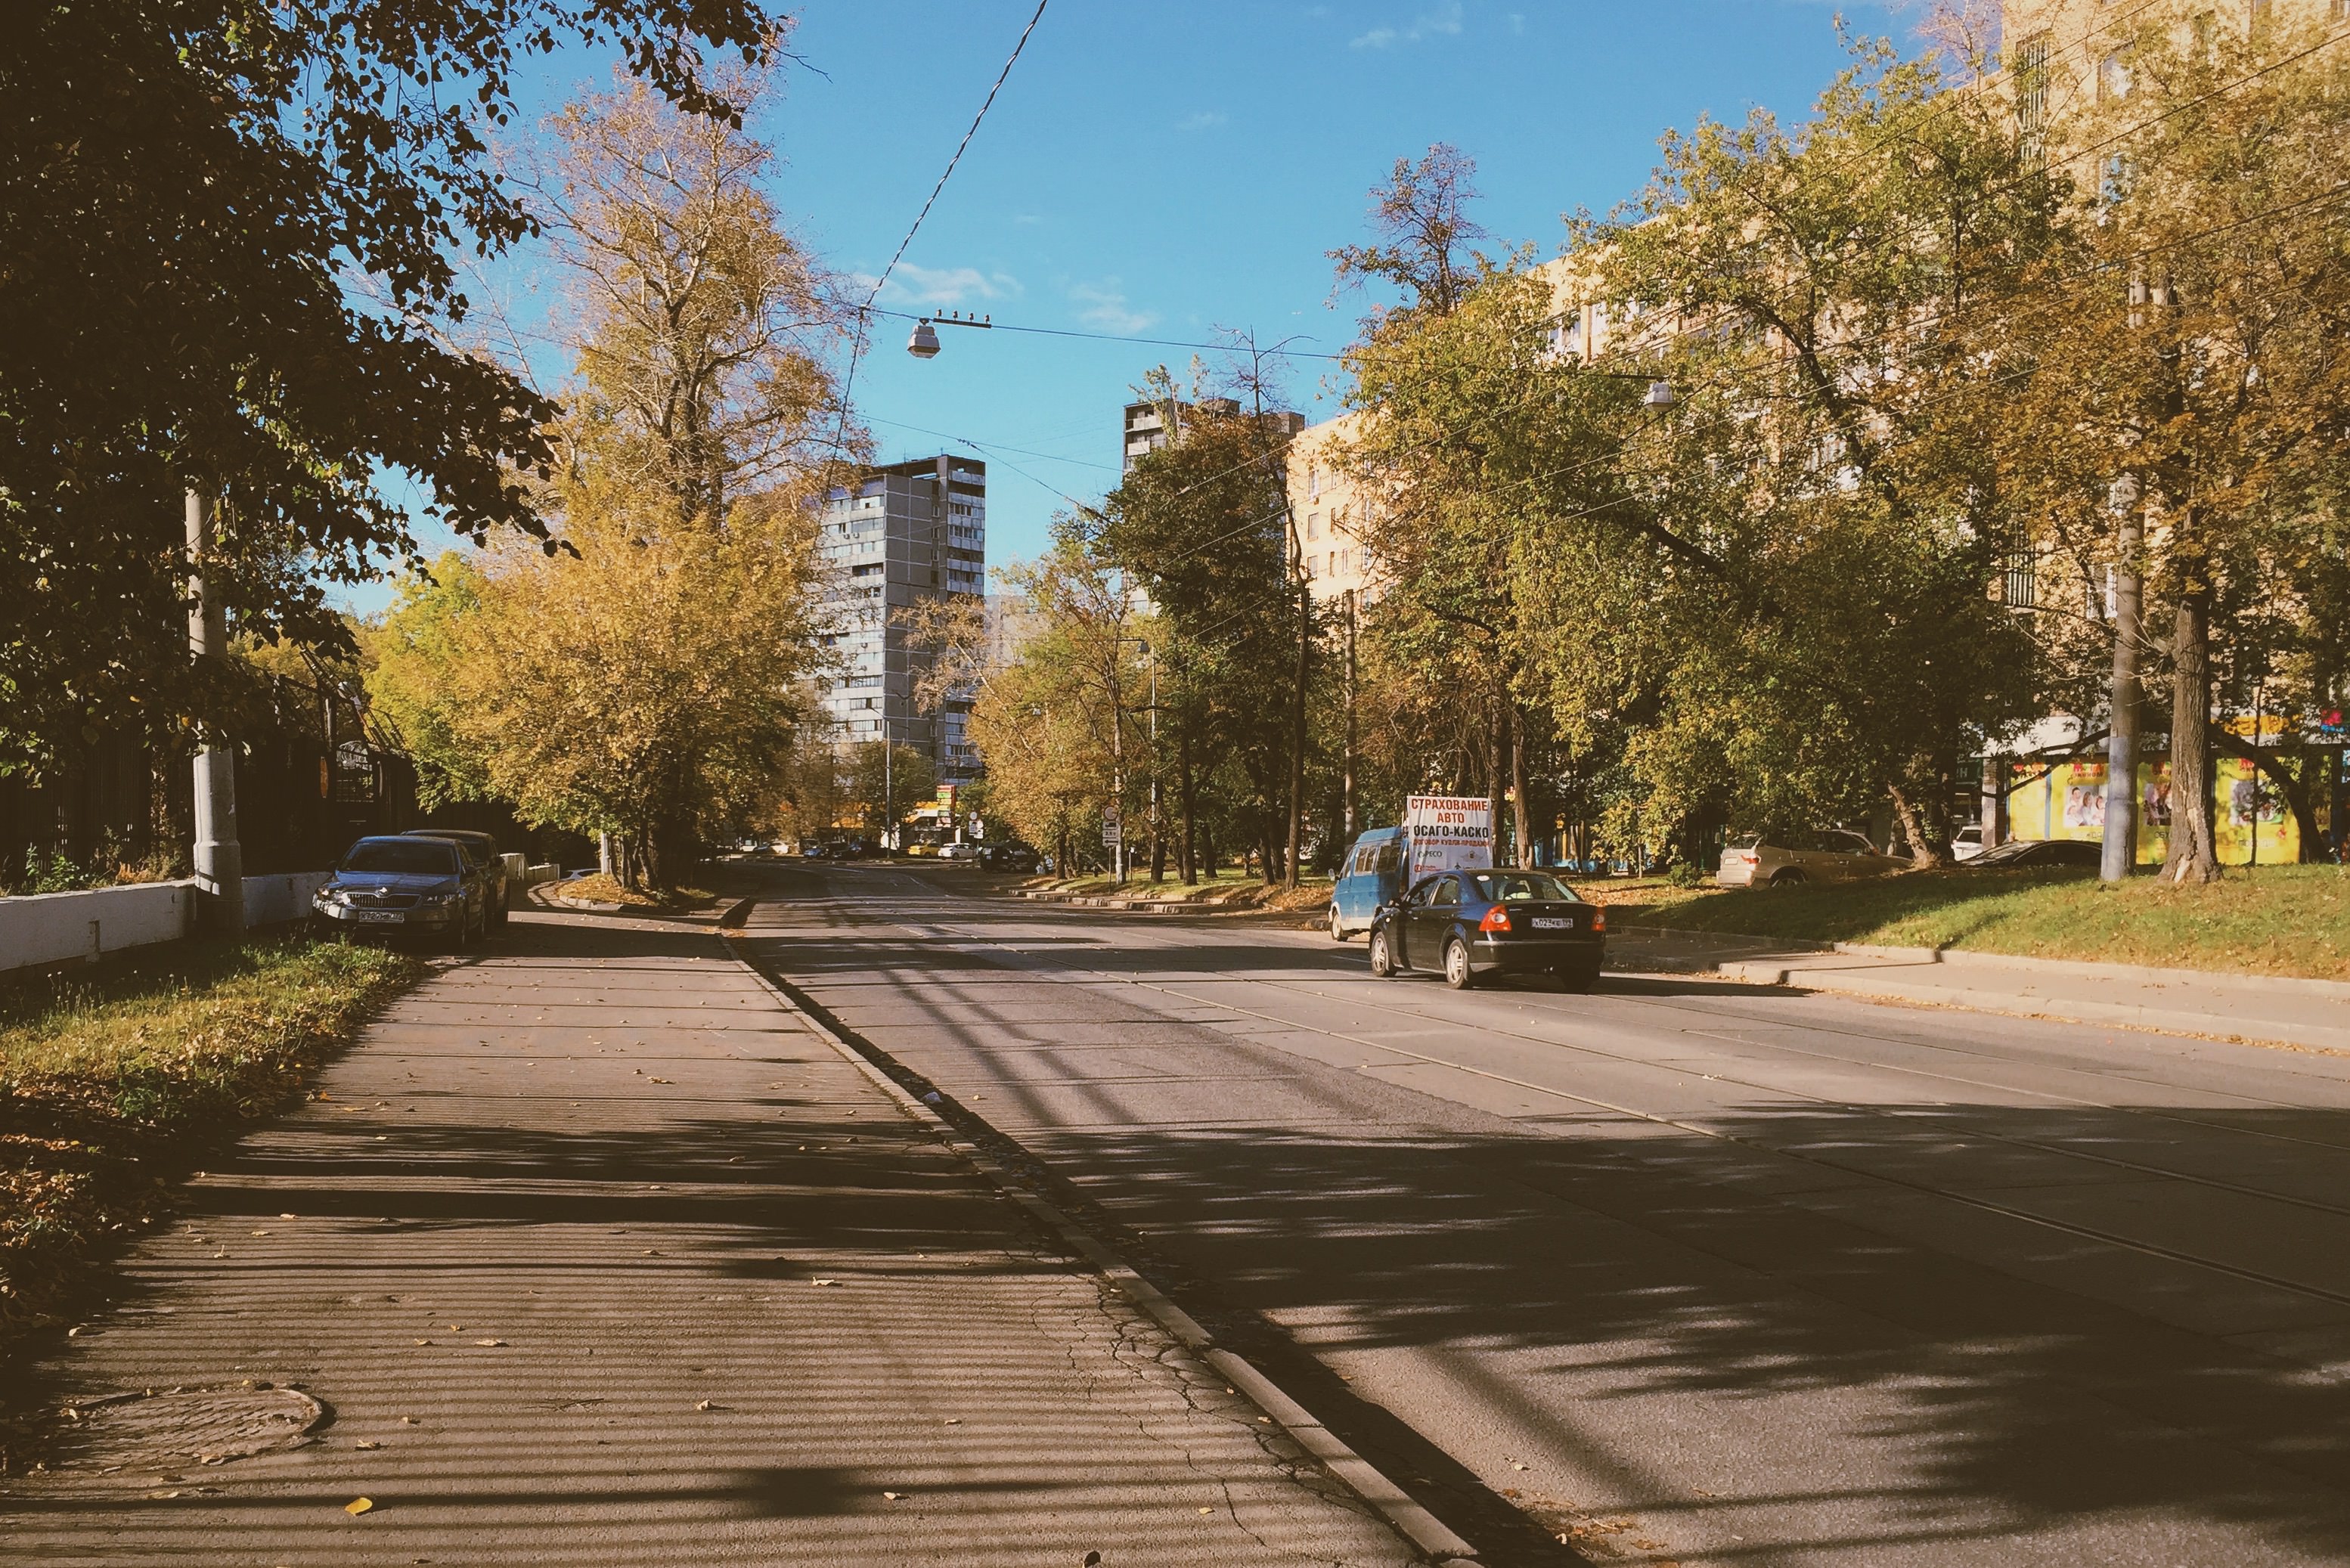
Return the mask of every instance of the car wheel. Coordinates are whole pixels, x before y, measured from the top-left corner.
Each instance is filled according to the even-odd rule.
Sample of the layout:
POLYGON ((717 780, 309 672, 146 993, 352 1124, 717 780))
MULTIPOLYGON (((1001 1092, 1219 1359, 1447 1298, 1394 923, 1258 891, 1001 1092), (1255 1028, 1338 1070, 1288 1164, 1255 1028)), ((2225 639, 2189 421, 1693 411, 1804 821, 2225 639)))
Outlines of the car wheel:
POLYGON ((1383 929, 1375 928, 1371 934, 1369 943, 1369 961, 1371 971, 1375 977, 1387 978, 1395 975, 1396 968, 1393 961, 1388 932, 1383 929))
POLYGON ((1343 942, 1347 940, 1347 934, 1343 926, 1337 906, 1333 902, 1328 910, 1328 929, 1331 939, 1336 941, 1343 942))
POLYGON ((1773 873, 1767 885, 1773 887, 1787 887, 1802 885, 1809 880, 1805 872, 1796 867, 1784 867, 1773 873))
POLYGON ((1444 951, 1443 972, 1445 982, 1451 989, 1465 990, 1474 985, 1476 978, 1471 964, 1467 945, 1457 936, 1448 941, 1444 951))

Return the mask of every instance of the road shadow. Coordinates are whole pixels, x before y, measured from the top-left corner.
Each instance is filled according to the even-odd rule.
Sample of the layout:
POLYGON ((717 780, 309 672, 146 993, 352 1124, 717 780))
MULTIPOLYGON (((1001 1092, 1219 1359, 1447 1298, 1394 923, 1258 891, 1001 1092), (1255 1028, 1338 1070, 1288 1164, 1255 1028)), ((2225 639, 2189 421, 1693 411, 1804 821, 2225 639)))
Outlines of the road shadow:
MULTIPOLYGON (((1969 1096, 1895 1106, 1760 1098, 1683 1124, 1566 1108, 1544 1130, 1401 1133, 1392 1121, 1348 1127, 1156 1124, 1115 1085, 1088 1084, 1091 1041, 1056 1051, 1050 1027, 993 1008, 1039 976, 999 954, 994 982, 924 988, 941 971, 933 946, 868 928, 850 945, 758 931, 780 968, 827 997, 894 988, 888 1039, 921 1042, 907 1081, 986 1082, 988 1104, 946 1107, 971 1132, 1016 1128, 1015 1165, 1135 1254, 1232 1343, 1257 1333, 1336 1429, 1408 1480, 1446 1460, 1334 1380, 1348 1353, 1399 1350, 1442 1365, 1470 1397, 1526 1430, 1567 1427, 1627 1511, 1702 1532, 1782 1510, 1833 1522, 1776 1544, 1795 1560, 1835 1552, 1849 1561, 2145 1521, 2146 1539, 2230 1539, 2324 1560, 2350 1554, 2350 1111, 2183 1093, 2116 1106, 1969 1096), (1669 1463, 1652 1461, 1645 1411, 1687 1421, 1698 1408, 1754 1422, 1754 1442, 1813 1454, 1814 1483, 1695 1498, 1669 1463), (1314 1324, 1311 1356, 1263 1325, 1314 1324)), ((1335 967, 1328 956, 1234 943, 1052 957, 1044 975, 1271 974, 1335 967)), ((1296 1074, 1299 1061, 1270 1046, 1202 1030, 1132 1044, 1184 1079, 1243 1081, 1296 1074)), ((1610 981, 1626 994, 1786 996, 1771 989, 1647 979, 1610 981)), ((1730 1554, 1779 1562, 1776 1549, 1723 1547, 1730 1554)))

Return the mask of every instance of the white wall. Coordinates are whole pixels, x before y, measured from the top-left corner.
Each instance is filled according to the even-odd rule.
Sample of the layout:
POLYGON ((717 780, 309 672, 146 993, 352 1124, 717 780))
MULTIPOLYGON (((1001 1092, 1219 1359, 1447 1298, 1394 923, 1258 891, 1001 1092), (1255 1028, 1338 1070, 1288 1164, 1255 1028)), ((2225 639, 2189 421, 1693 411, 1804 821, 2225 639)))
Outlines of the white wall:
MULTIPOLYGON (((185 879, 60 893, 0 898, 0 971, 98 957, 99 953, 180 940, 189 933, 192 918, 194 882, 185 879)), ((284 923, 306 919, 312 897, 331 874, 316 872, 246 877, 243 886, 247 927, 284 923)))
POLYGON ((95 957, 99 953, 180 939, 188 932, 194 885, 185 880, 0 898, 0 971, 95 957))

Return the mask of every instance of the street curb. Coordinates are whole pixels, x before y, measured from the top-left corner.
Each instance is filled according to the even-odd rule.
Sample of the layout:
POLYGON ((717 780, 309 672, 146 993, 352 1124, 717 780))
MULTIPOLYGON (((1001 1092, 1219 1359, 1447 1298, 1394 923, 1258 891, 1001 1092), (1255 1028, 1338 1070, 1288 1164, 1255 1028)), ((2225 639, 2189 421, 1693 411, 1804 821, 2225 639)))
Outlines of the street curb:
POLYGON ((1434 1563, 1474 1562, 1479 1551, 1417 1502, 1240 1355, 1217 1346, 1206 1329, 1103 1243, 1047 1201, 1022 1188, 999 1163, 957 1133, 953 1127, 740 950, 741 930, 722 929, 719 934, 738 963, 754 975, 787 1012, 804 1022, 915 1120, 922 1124, 997 1189, 1063 1240, 1100 1274, 1180 1343, 1211 1366, 1403 1538, 1434 1563))
POLYGON ((1137 899, 1089 895, 1058 895, 1038 892, 1016 891, 1012 895, 1024 900, 1064 908, 1103 909, 1165 915, 1185 915, 1196 918, 1210 918, 1289 913, 1293 911, 1267 909, 1254 907, 1239 909, 1169 899, 1137 899))
POLYGON ((1842 954, 1924 964, 2005 969, 2031 972, 2167 983, 2237 983, 2350 1002, 2350 981, 2210 970, 2053 959, 1963 949, 1887 946, 1852 942, 1826 943, 1630 923, 1616 928, 1622 935, 1748 944, 1765 953, 1842 954))
POLYGON ((1905 984, 1881 972, 1728 961, 1711 971, 1749 984, 1789 987, 1802 990, 2091 1025, 2114 1025, 2148 1033, 2350 1054, 2350 1028, 2314 1024, 2283 1025, 2244 1016, 2085 999, 2034 995, 1953 985, 1905 984))

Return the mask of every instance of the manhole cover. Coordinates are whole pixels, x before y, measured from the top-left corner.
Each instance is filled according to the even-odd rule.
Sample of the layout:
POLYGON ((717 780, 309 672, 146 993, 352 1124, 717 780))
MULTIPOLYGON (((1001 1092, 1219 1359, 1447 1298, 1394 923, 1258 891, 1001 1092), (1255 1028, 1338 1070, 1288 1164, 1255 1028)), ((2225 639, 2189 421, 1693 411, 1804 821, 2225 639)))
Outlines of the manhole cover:
POLYGON ((298 1390, 267 1385, 238 1385, 217 1387, 154 1389, 71 1400, 62 1407, 57 1458, 66 1463, 140 1468, 168 1463, 218 1463, 303 1445, 327 1415, 320 1403, 298 1390))

